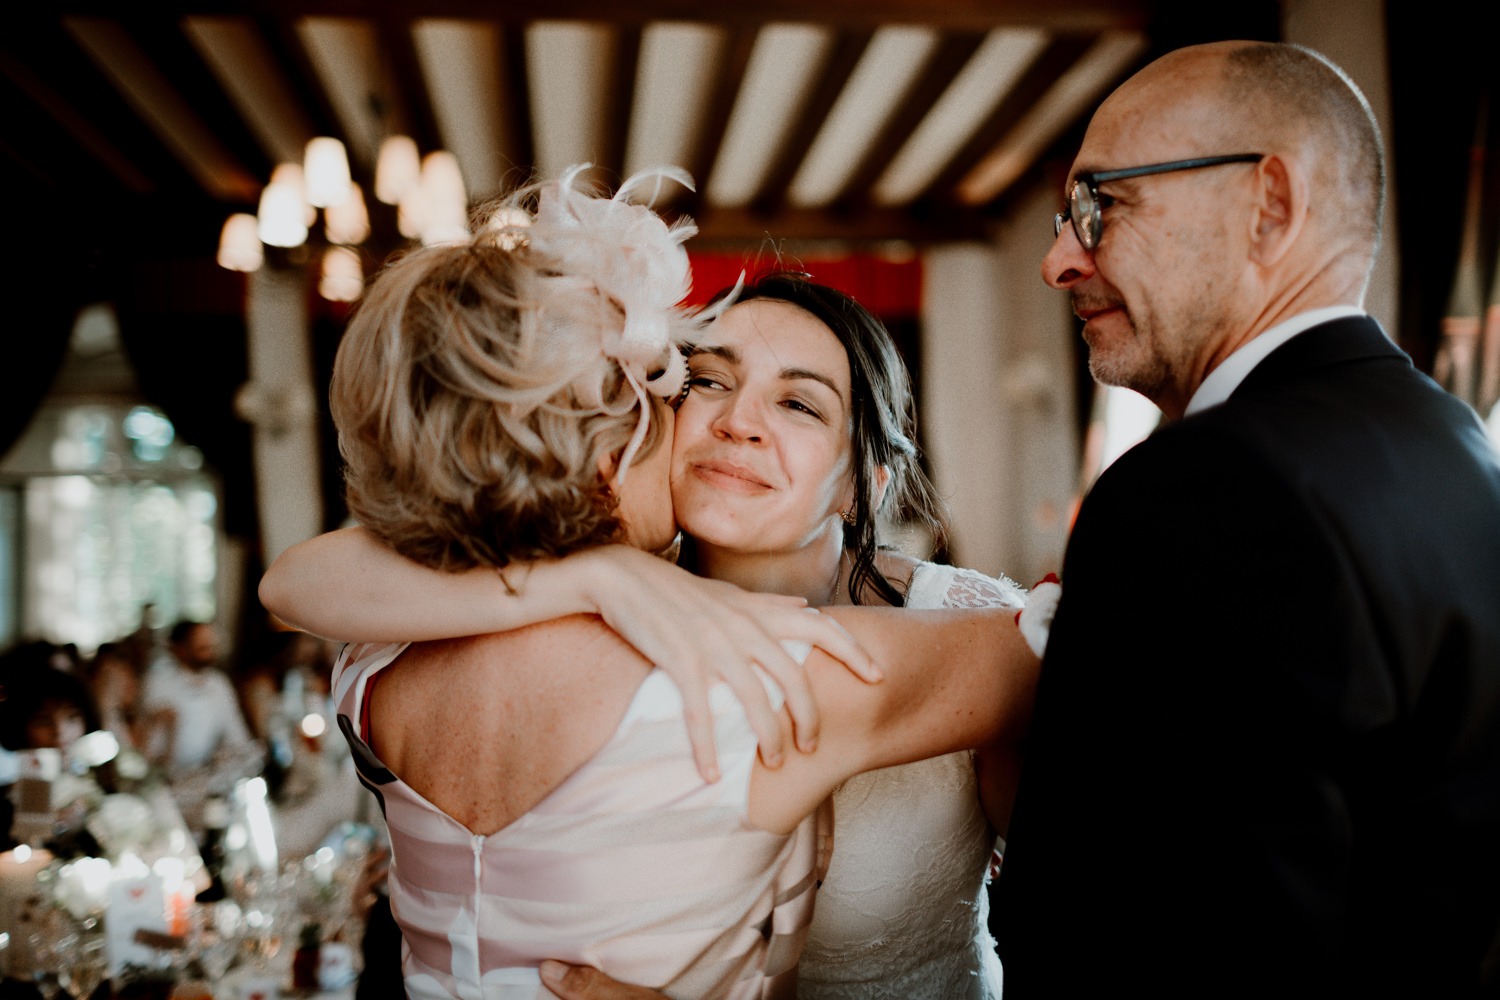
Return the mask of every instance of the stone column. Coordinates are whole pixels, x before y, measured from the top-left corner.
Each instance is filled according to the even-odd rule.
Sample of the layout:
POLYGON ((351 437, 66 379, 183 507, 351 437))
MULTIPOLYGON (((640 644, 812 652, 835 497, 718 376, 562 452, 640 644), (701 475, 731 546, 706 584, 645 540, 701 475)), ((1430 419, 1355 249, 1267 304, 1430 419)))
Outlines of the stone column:
POLYGON ((252 426, 257 500, 261 523, 262 557, 267 565, 284 549, 321 531, 323 514, 316 401, 311 350, 307 274, 303 267, 275 268, 268 265, 249 275, 246 312, 250 380, 236 397, 236 409, 252 426))
POLYGON ((924 256, 922 428, 935 480, 953 513, 952 561, 992 574, 1003 573, 1028 586, 1045 573, 1059 569, 1080 474, 1074 396, 1075 337, 1067 297, 1048 288, 1040 278, 1039 264, 1048 246, 1056 197, 1041 191, 1024 204, 994 243, 955 244, 932 250, 924 256))

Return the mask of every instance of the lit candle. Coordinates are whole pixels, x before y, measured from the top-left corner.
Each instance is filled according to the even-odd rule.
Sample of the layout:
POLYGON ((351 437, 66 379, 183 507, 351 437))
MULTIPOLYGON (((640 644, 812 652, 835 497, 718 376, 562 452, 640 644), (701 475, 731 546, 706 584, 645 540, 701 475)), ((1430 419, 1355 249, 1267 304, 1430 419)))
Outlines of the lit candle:
POLYGON ((16 927, 18 918, 27 899, 37 893, 37 875, 52 863, 54 855, 43 849, 35 849, 23 844, 8 852, 0 853, 0 928, 12 929, 16 927))

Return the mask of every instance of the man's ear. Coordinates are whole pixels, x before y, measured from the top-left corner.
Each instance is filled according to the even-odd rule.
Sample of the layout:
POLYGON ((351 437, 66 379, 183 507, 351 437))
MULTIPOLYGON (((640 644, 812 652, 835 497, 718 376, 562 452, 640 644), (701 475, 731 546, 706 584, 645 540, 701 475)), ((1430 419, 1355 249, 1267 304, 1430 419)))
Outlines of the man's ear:
POLYGON ((1310 205, 1310 186, 1307 175, 1299 159, 1278 154, 1268 154, 1255 167, 1253 200, 1250 221, 1250 253, 1252 260, 1263 267, 1271 267, 1280 262, 1297 242, 1305 226, 1310 205))

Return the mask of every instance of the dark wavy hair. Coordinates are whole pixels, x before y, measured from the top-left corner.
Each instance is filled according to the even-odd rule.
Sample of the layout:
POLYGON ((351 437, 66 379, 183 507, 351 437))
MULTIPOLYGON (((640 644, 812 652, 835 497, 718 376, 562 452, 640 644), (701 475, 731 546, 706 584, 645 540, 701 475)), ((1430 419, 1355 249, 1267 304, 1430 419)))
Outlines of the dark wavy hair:
MULTIPOLYGON (((734 301, 773 300, 792 304, 820 321, 838 340, 845 350, 851 375, 852 457, 856 497, 844 529, 844 545, 851 558, 850 595, 855 604, 863 604, 870 591, 892 606, 905 606, 905 595, 880 572, 874 561, 880 547, 879 516, 884 510, 903 523, 915 524, 929 530, 938 549, 945 547, 948 530, 947 510, 921 466, 916 440, 916 412, 909 374, 891 335, 881 321, 847 293, 811 280, 807 273, 776 270, 759 276, 740 290, 734 301), (882 466, 889 470, 889 481, 883 497, 878 494, 878 472, 882 466)), ((733 292, 730 288, 714 297, 717 302, 733 292)))
POLYGON ((12 751, 29 749, 28 724, 48 702, 61 702, 74 706, 83 718, 86 732, 100 729, 100 719, 95 703, 84 681, 51 666, 49 662, 56 646, 44 641, 33 641, 9 649, 0 655, 0 746, 12 751))

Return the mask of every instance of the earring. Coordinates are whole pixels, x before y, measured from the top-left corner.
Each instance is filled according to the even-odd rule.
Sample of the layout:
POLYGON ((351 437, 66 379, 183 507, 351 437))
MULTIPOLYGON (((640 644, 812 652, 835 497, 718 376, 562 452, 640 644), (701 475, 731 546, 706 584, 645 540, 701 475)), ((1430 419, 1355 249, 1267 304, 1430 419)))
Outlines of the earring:
POLYGON ((851 508, 837 512, 846 525, 852 526, 856 525, 857 520, 851 508))

